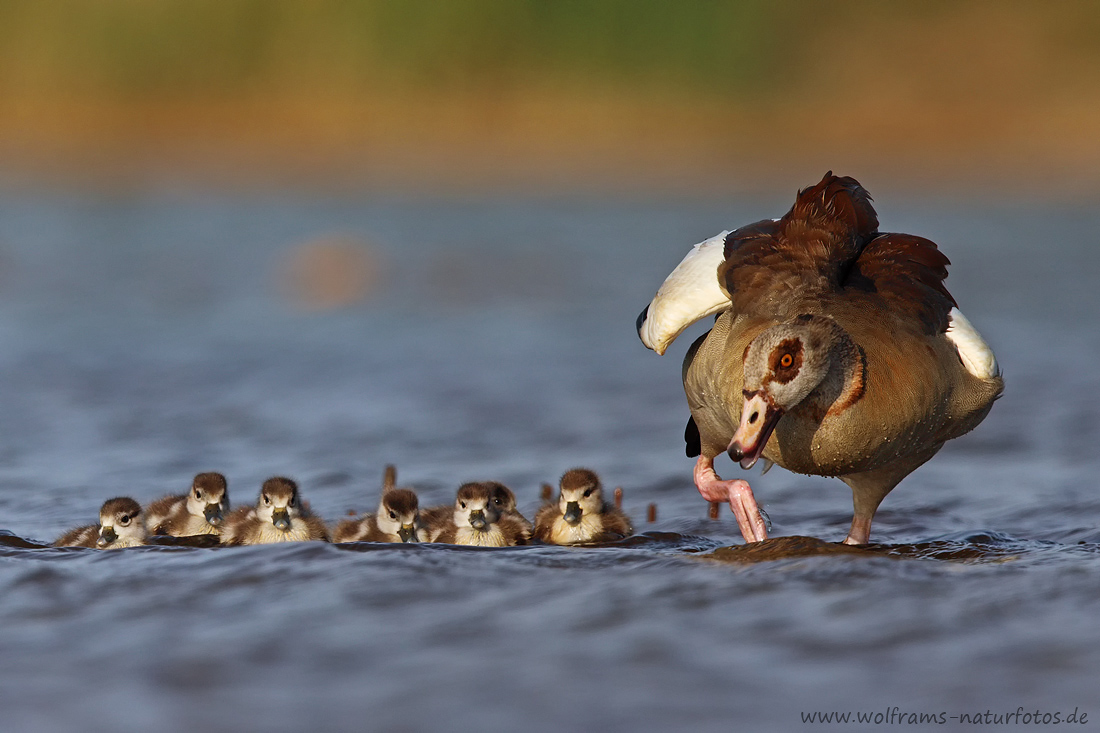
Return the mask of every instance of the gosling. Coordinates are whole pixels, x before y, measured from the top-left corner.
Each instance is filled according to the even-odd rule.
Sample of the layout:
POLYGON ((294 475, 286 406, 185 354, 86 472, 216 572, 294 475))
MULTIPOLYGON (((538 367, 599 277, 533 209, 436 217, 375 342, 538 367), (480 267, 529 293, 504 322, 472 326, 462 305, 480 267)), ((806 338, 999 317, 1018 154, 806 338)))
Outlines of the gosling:
POLYGON ((99 524, 80 527, 70 530, 53 543, 53 547, 79 547, 101 549, 115 549, 136 546, 145 544, 146 530, 142 518, 142 509, 136 501, 127 497, 108 499, 102 506, 99 515, 99 524))
POLYGON ((568 471, 561 477, 559 495, 556 502, 549 503, 540 508, 536 515, 534 537, 543 542, 560 545, 576 545, 611 541, 630 536, 633 532, 632 524, 626 514, 613 505, 604 502, 600 480, 593 471, 581 467, 568 471))
POLYGON ((459 488, 452 514, 429 531, 433 542, 461 545, 500 547, 526 544, 531 536, 519 520, 507 513, 502 513, 493 501, 494 491, 491 483, 467 483, 459 488))
POLYGON ((202 535, 220 535, 229 506, 227 483, 225 476, 215 472, 196 474, 189 492, 184 495, 168 496, 151 503, 145 513, 145 525, 148 532, 154 535, 167 535, 180 537, 202 535))
POLYGON ((228 516, 222 531, 222 543, 228 545, 246 545, 306 541, 330 541, 324 522, 310 513, 308 505, 300 501, 298 486, 293 480, 282 477, 273 477, 263 483, 256 507, 241 507, 228 516))
POLYGON ((394 488, 396 481, 396 468, 389 464, 384 475, 382 497, 377 511, 373 514, 340 522, 333 534, 333 542, 382 542, 386 543, 427 542, 429 538, 429 531, 421 525, 418 497, 412 490, 394 488))

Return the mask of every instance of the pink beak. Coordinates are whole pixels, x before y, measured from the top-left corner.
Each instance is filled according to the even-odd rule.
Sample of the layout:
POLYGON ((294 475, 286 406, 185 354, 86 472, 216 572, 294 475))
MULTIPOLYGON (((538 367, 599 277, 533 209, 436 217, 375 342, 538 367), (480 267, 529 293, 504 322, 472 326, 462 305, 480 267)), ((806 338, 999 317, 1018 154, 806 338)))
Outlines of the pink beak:
POLYGON ((762 389, 754 392, 745 391, 740 424, 727 449, 728 454, 733 460, 738 461, 743 469, 750 469, 760 457, 773 431, 784 411, 772 403, 771 399, 762 389))

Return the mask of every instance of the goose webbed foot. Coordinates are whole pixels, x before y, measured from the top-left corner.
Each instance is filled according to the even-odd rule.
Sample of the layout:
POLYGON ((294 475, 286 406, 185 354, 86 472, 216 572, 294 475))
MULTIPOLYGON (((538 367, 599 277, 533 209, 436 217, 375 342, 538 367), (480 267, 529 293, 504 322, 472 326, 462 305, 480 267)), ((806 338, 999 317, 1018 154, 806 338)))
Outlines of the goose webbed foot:
POLYGON ((763 541, 767 538, 767 527, 749 484, 742 479, 723 480, 718 477, 713 467, 713 459, 700 455, 695 466, 694 475, 695 484, 703 498, 710 502, 728 502, 737 520, 740 531, 747 543, 763 541))

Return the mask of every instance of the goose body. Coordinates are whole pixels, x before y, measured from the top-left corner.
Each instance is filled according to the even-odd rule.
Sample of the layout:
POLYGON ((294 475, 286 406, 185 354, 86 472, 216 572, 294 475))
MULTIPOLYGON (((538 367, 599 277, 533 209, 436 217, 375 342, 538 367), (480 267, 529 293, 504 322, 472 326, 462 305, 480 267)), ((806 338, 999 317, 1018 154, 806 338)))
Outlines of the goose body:
MULTIPOLYGON (((690 346, 683 364, 683 383, 691 415, 685 435, 688 456, 698 456, 694 482, 707 501, 729 501, 746 541, 764 540, 766 532, 750 487, 742 480, 722 481, 713 470, 713 459, 724 451, 747 469, 761 457, 796 473, 840 477, 853 491, 855 515, 846 543, 867 544, 871 523, 880 501, 906 476, 929 459, 948 441, 978 426, 1004 388, 993 352, 957 307, 944 285, 948 260, 931 241, 913 235, 880 233, 869 195, 854 179, 828 175, 817 185, 799 193, 794 207, 781 219, 756 222, 726 236, 721 261, 708 249, 724 307, 711 330, 690 346)), ((708 279, 702 298, 686 284, 665 290, 639 319, 639 332, 647 346, 662 350, 684 327, 661 298, 694 300, 699 312, 714 312, 715 290, 708 279)))

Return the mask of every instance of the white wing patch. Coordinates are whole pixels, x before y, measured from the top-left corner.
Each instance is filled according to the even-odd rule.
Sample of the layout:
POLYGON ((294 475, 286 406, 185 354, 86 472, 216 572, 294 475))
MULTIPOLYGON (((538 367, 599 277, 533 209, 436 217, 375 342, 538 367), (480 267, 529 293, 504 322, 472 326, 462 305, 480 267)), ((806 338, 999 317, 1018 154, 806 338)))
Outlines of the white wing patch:
POLYGON ((989 379, 1000 375, 1000 369, 994 353, 966 317, 956 308, 952 308, 949 314, 949 323, 946 335, 956 347, 963 365, 969 373, 978 378, 989 379))
POLYGON ((679 334, 698 320, 723 310, 729 306, 730 300, 718 283, 717 270, 724 259, 724 243, 729 231, 724 231, 714 237, 695 245, 659 288, 656 295, 638 322, 638 333, 644 345, 662 355, 679 334))

